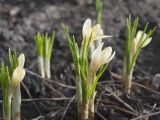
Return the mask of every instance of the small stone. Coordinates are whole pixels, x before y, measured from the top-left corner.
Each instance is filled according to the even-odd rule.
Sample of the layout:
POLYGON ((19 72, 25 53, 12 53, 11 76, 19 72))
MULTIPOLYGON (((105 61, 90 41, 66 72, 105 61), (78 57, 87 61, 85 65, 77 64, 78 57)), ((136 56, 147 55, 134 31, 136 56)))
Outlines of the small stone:
POLYGON ((13 16, 17 15, 20 11, 20 8, 18 7, 14 7, 14 8, 10 10, 10 15, 13 16))
POLYGON ((152 84, 151 84, 154 89, 158 90, 160 87, 160 74, 156 74, 153 79, 152 84))

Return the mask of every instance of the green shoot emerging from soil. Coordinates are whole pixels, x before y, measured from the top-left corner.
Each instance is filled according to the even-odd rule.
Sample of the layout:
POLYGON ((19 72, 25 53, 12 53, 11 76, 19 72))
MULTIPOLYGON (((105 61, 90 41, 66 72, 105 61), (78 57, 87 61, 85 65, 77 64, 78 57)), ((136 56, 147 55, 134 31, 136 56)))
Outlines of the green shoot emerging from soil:
POLYGON ((96 8, 96 19, 98 24, 102 24, 103 16, 103 4, 102 0, 96 0, 95 6, 96 8))
POLYGON ((24 78, 25 75, 24 64, 25 59, 24 54, 21 54, 17 59, 16 52, 15 52, 12 54, 9 48, 9 67, 5 65, 6 64, 2 61, 1 67, 0 70, 0 83, 2 89, 3 103, 3 119, 6 120, 20 120, 20 114, 21 96, 20 87, 20 83, 24 78))
POLYGON ((55 36, 55 31, 54 33, 53 31, 52 36, 48 36, 47 32, 46 34, 42 34, 38 33, 35 37, 36 46, 38 58, 38 64, 40 73, 43 78, 45 78, 45 75, 49 80, 51 77, 50 63, 51 59, 52 52, 55 36))
POLYGON ((150 43, 152 39, 151 36, 154 32, 156 28, 157 27, 155 27, 147 33, 146 34, 149 23, 146 24, 143 31, 138 31, 136 35, 136 33, 138 24, 138 17, 135 19, 133 24, 132 26, 131 17, 130 15, 129 18, 127 20, 127 39, 125 49, 125 53, 123 67, 123 73, 122 77, 123 76, 125 91, 128 93, 130 93, 130 91, 132 84, 132 76, 135 64, 136 64, 136 61, 140 52, 142 48, 146 46, 150 43))
POLYGON ((3 119, 6 120, 11 120, 11 99, 9 93, 10 95, 9 91, 10 87, 10 78, 8 69, 7 65, 6 67, 3 61, 2 62, 0 70, 0 79, 2 91, 3 101, 3 119))
POLYGON ((93 31, 88 31, 88 28, 93 29, 90 24, 91 20, 89 19, 87 19, 84 24, 83 27, 83 39, 81 44, 81 48, 79 48, 77 43, 75 37, 70 37, 69 32, 69 30, 63 25, 62 25, 65 32, 68 38, 69 45, 71 50, 74 63, 75 67, 76 76, 77 78, 76 82, 77 92, 77 99, 78 109, 79 119, 84 120, 88 119, 93 120, 94 118, 94 101, 96 93, 96 87, 99 79, 106 69, 109 62, 114 56, 115 52, 112 55, 112 49, 111 47, 107 47, 104 49, 102 49, 103 45, 103 43, 102 43, 93 51, 91 59, 90 64, 89 63, 88 56, 90 45, 93 41, 98 40, 100 39, 98 38, 103 38, 108 37, 103 35, 98 34, 99 27, 95 27, 93 31))
MULTIPOLYGON (((96 23, 100 25, 100 28, 102 26, 103 14, 103 1, 101 0, 95 0, 95 4, 96 14, 96 23)), ((102 43, 102 39, 100 39, 96 41, 92 43, 91 44, 91 48, 90 46, 91 50, 91 55, 95 49, 102 43)))

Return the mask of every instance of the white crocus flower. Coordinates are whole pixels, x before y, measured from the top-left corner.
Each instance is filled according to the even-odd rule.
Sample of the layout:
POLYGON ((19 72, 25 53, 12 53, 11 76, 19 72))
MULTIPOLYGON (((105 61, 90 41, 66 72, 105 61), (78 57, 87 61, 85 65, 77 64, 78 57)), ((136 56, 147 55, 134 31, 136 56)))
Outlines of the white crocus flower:
POLYGON ((87 78, 88 82, 91 83, 95 74, 101 66, 105 64, 110 62, 113 58, 115 54, 115 51, 112 55, 112 47, 106 47, 106 48, 102 50, 103 44, 105 43, 101 43, 93 52, 90 65, 89 68, 89 70, 87 78))
POLYGON ((149 38, 146 40, 147 34, 145 32, 143 38, 142 38, 142 42, 140 43, 140 39, 143 33, 143 31, 138 31, 138 32, 135 38, 133 39, 131 47, 132 47, 132 53, 135 54, 135 52, 137 51, 137 46, 138 46, 138 44, 140 44, 143 43, 142 48, 146 46, 151 42, 152 39, 152 37, 149 38), (144 40, 146 40, 145 43, 144 40), (143 42, 144 42, 144 43, 143 42))
POLYGON ((24 54, 21 54, 18 59, 18 63, 20 63, 18 65, 13 72, 11 86, 13 87, 11 88, 16 88, 19 84, 24 78, 25 74, 24 64, 25 60, 25 58, 24 54))
POLYGON ((103 34, 103 31, 100 24, 97 24, 92 27, 91 24, 91 19, 88 18, 85 22, 83 26, 82 32, 83 34, 83 40, 89 40, 90 36, 91 37, 91 41, 98 40, 104 38, 111 37, 113 36, 108 36, 103 34), (92 37, 91 35, 92 33, 92 37))

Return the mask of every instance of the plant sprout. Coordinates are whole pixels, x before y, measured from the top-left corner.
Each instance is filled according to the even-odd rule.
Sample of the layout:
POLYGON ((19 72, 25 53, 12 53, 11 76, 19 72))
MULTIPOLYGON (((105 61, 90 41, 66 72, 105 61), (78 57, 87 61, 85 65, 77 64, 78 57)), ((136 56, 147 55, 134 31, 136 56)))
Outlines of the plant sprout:
POLYGON ((54 33, 53 31, 52 36, 48 36, 47 32, 46 34, 42 34, 38 33, 35 37, 36 49, 37 49, 38 61, 39 70, 42 77, 45 78, 45 75, 49 80, 51 77, 50 63, 51 59, 52 52, 55 36, 55 31, 54 33))
MULTIPOLYGON (((103 9, 103 4, 102 0, 95 0, 95 4, 96 14, 96 23, 99 24, 100 28, 101 27, 103 18, 103 11, 104 7, 103 9)), ((100 37, 100 39, 92 43, 91 44, 91 55, 92 53, 94 50, 94 49, 98 47, 100 43, 101 44, 102 43, 102 39, 100 37)))
POLYGON ((93 51, 91 59, 90 64, 89 63, 88 56, 90 45, 93 41, 98 40, 100 40, 97 38, 104 38, 109 37, 102 34, 99 34, 99 29, 98 25, 91 27, 91 20, 89 19, 87 19, 84 24, 83 27, 83 39, 81 44, 81 48, 79 48, 77 43, 75 37, 70 37, 69 32, 69 31, 63 24, 63 27, 68 38, 69 45, 71 50, 74 63, 75 67, 76 76, 77 78, 76 82, 77 94, 78 114, 79 119, 84 120, 88 119, 93 120, 94 118, 94 101, 96 94, 96 87, 99 79, 102 75, 106 69, 109 62, 114 56, 115 55, 115 51, 112 55, 112 49, 111 47, 107 47, 104 49, 102 49, 103 45, 103 43, 102 43, 93 51))
POLYGON ((21 54, 17 59, 16 53, 15 51, 13 55, 10 50, 9 48, 9 67, 4 64, 3 60, 0 69, 0 81, 2 90, 3 102, 3 119, 6 120, 20 120, 20 114, 21 96, 20 87, 20 83, 24 78, 25 74, 24 65, 25 58, 24 54, 21 54))
POLYGON ((11 99, 9 91, 10 87, 10 80, 9 71, 7 65, 6 67, 3 61, 2 62, 0 70, 0 79, 2 91, 3 103, 3 120, 11 120, 11 99))
POLYGON ((136 63, 136 61, 140 52, 142 48, 146 46, 150 43, 152 38, 151 36, 154 32, 156 28, 157 27, 155 27, 147 33, 146 34, 149 23, 146 24, 143 31, 138 31, 136 35, 136 33, 138 24, 138 17, 135 19, 133 24, 132 26, 131 17, 130 15, 129 18, 127 20, 127 39, 125 49, 124 61, 123 66, 123 74, 124 86, 126 93, 130 94, 130 90, 132 85, 132 78, 134 67, 136 63))
POLYGON ((102 24, 103 16, 103 9, 104 11, 103 5, 103 1, 101 0, 96 0, 95 3, 96 1, 95 5, 96 9, 96 20, 98 24, 102 24))

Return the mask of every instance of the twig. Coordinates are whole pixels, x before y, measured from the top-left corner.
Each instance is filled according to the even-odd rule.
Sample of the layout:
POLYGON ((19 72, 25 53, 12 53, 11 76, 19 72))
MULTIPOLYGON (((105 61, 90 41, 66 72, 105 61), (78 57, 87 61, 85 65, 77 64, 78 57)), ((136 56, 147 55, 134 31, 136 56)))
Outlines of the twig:
POLYGON ((160 111, 157 112, 151 113, 150 113, 146 115, 142 115, 138 117, 131 119, 132 120, 138 120, 148 117, 160 114, 160 111))
POLYGON ((132 108, 131 106, 121 99, 114 93, 110 93, 112 94, 113 97, 114 95, 114 99, 115 98, 122 104, 127 108, 133 112, 137 114, 137 111, 132 108))
POLYGON ((96 114, 104 120, 109 120, 107 119, 101 114, 97 111, 96 110, 96 114))
POLYGON ((97 101, 97 102, 96 106, 95 111, 97 111, 98 106, 103 94, 107 91, 105 89, 101 94, 97 101))
MULTIPOLYGON (((28 88, 27 87, 23 82, 23 80, 21 83, 23 87, 31 100, 32 98, 32 97, 30 93, 28 88)), ((41 114, 42 114, 35 102, 33 100, 33 104, 40 115, 41 114)))
POLYGON ((66 114, 68 109, 75 98, 75 95, 74 95, 68 104, 64 112, 63 113, 63 114, 61 118, 61 120, 63 120, 66 114))
POLYGON ((135 82, 132 82, 134 86, 135 85, 145 89, 157 94, 160 95, 160 93, 154 90, 143 85, 139 84, 135 82))
MULTIPOLYGON (((114 108, 120 111, 124 112, 133 116, 135 116, 137 115, 133 112, 127 110, 123 108, 118 107, 114 105, 114 108)), ((102 96, 106 91, 102 91, 104 92, 102 93, 97 101, 97 106, 95 110, 99 116, 103 119, 105 118, 100 114, 99 115, 97 111, 99 110, 97 110, 98 106, 98 104, 102 96)))
POLYGON ((141 72, 145 75, 152 77, 154 76, 152 75, 139 67, 139 66, 136 65, 135 67, 141 72))
MULTIPOLYGON (((57 101, 70 100, 72 98, 67 97, 61 98, 63 97, 59 98, 35 98, 27 99, 23 99, 20 101, 25 102, 38 101, 57 101)), ((0 103, 2 103, 2 100, 0 100, 0 103)))
POLYGON ((153 112, 155 108, 156 108, 157 104, 154 104, 152 110, 153 112))
MULTIPOLYGON (((133 83, 132 81, 133 85, 135 85, 142 88, 150 91, 159 95, 160 95, 160 93, 152 89, 138 83, 134 82, 133 83)), ((111 72, 112 76, 120 80, 122 80, 122 79, 121 75, 119 75, 115 73, 111 72)))
MULTIPOLYGON (((154 104, 153 107, 149 113, 155 112, 154 111, 154 110, 157 105, 158 104, 154 104)), ((149 120, 149 117, 144 118, 147 120, 149 120)))
POLYGON ((122 76, 118 74, 111 72, 112 77, 113 77, 119 80, 122 80, 122 76))
MULTIPOLYGON (((64 85, 63 88, 65 85, 66 84, 62 84, 53 80, 51 80, 43 78, 39 75, 31 71, 26 69, 26 72, 39 78, 40 78, 40 79, 43 83, 45 85, 50 89, 55 92, 59 95, 63 97, 65 97, 65 96, 54 88, 50 86, 49 86, 47 82, 48 82, 52 83, 50 82, 55 83, 59 85, 64 85)), ((39 79, 38 78, 38 80, 39 80, 39 79)))
POLYGON ((64 84, 56 81, 44 78, 43 78, 39 75, 27 69, 26 68, 26 72, 41 79, 42 80, 44 80, 48 82, 56 84, 62 87, 65 87, 71 89, 76 89, 76 87, 64 84))
POLYGON ((133 112, 126 110, 126 109, 115 106, 113 107, 118 110, 129 114, 133 116, 135 116, 137 115, 133 112))
POLYGON ((43 116, 41 115, 37 117, 32 119, 33 120, 38 120, 43 118, 43 116))
POLYGON ((22 99, 23 102, 38 101, 57 101, 70 100, 72 98, 63 97, 65 98, 60 97, 62 98, 38 98, 26 99, 22 99))
POLYGON ((114 91, 115 93, 116 89, 114 82, 113 77, 111 73, 111 71, 109 71, 109 72, 111 76, 111 80, 113 84, 114 91))
POLYGON ((155 108, 152 106, 145 104, 144 104, 146 107, 156 110, 160 111, 160 108, 155 107, 155 108))
MULTIPOLYGON (((106 88, 104 88, 105 90, 111 94, 111 96, 112 96, 117 100, 123 105, 127 108, 133 112, 137 115, 137 111, 135 110, 128 104, 120 98, 113 92, 106 88)), ((100 86, 103 88, 101 85, 100 86)))
POLYGON ((64 97, 65 97, 65 96, 54 88, 49 85, 48 84, 46 81, 42 80, 43 84, 45 85, 50 89, 58 94, 59 96, 64 97))

